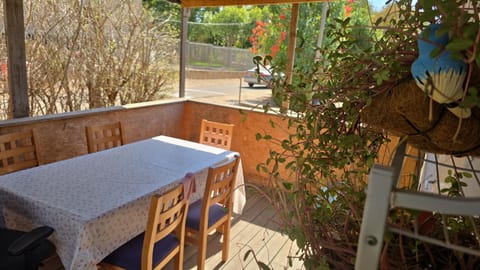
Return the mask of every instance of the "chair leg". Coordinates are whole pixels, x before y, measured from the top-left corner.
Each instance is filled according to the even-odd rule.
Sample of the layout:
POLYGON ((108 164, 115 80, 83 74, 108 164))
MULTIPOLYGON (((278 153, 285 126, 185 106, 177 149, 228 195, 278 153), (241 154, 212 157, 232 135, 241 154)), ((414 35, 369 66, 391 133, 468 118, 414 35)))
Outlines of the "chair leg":
POLYGON ((205 269, 206 251, 207 239, 207 235, 206 233, 202 233, 198 240, 198 248, 197 253, 198 251, 197 258, 197 269, 199 270, 203 270, 205 269))
POLYGON ((175 256, 174 263, 174 269, 179 270, 183 270, 184 254, 184 249, 183 245, 180 245, 180 248, 179 253, 175 256))
POLYGON ((223 238, 222 257, 222 261, 225 262, 228 260, 229 254, 229 246, 230 230, 230 226, 231 222, 228 218, 223 227, 223 238))

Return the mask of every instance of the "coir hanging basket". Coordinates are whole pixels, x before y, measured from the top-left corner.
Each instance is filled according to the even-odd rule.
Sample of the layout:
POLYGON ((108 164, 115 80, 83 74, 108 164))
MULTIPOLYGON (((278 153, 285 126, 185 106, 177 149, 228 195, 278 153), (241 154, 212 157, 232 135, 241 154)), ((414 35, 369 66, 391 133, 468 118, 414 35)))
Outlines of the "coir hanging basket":
POLYGON ((407 136, 408 143, 415 147, 424 151, 461 156, 480 156, 480 110, 476 107, 472 109, 472 114, 469 118, 463 119, 460 124, 460 119, 453 114, 443 105, 433 102, 432 107, 433 114, 432 121, 429 120, 429 113, 431 101, 412 79, 394 86, 389 90, 382 93, 374 97, 372 104, 364 108, 361 113, 362 121, 367 124, 370 128, 402 137, 407 136))

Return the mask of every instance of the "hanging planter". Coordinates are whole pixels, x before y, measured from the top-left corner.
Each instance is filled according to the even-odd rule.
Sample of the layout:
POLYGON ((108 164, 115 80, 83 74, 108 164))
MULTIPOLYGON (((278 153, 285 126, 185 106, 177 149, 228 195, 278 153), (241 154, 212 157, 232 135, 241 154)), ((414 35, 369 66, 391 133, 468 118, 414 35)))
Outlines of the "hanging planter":
POLYGON ((418 87, 413 79, 394 86, 389 90, 375 96, 371 105, 365 107, 361 114, 362 120, 372 128, 382 132, 386 131, 394 135, 401 137, 406 137, 409 143, 419 149, 429 152, 457 155, 461 156, 466 155, 476 156, 480 155, 480 111, 477 107, 472 109, 471 116, 465 119, 461 119, 448 110, 446 106, 432 101, 418 87), (430 106, 434 116, 432 120, 429 119, 430 111, 430 106))
MULTIPOLYGON (((477 51, 478 43, 468 39, 480 34, 478 24, 464 22, 462 16, 456 21, 447 16, 434 23, 425 23, 418 36, 416 42, 417 46, 411 48, 416 56, 415 60, 404 63, 410 70, 410 74, 386 86, 386 90, 375 93, 372 97, 372 103, 361 111, 362 118, 369 126, 381 131, 386 131, 398 136, 406 138, 408 142, 419 149, 431 152, 461 156, 468 155, 473 156, 480 155, 480 110, 478 104, 478 89, 480 85, 476 81, 480 77, 474 55, 477 51), (466 29, 470 28, 471 34, 458 32, 459 26, 466 29)), ((463 12, 468 11, 463 7, 456 7, 463 12)))

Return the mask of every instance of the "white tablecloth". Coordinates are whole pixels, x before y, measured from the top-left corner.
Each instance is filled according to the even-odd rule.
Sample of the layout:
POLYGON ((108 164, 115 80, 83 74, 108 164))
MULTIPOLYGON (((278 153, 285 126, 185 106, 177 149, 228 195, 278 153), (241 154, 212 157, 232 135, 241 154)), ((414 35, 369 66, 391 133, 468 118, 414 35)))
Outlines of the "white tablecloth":
MULTIPOLYGON (((192 202, 202 197, 208 172, 208 167, 225 161, 238 153, 165 136, 160 136, 151 139, 137 142, 111 149, 33 168, 6 175, 0 177, 0 205, 6 226, 23 230, 27 230, 39 225, 48 225, 54 228, 55 232, 51 238, 66 269, 78 270, 85 269, 96 270, 96 264, 108 254, 127 241, 145 230, 150 196, 155 193, 161 193, 172 188, 181 181, 188 171, 196 175, 197 190, 191 198, 192 202)), ((243 171, 240 165, 236 181, 237 188, 234 194, 234 211, 240 213, 245 203, 245 191, 243 185, 243 171)))

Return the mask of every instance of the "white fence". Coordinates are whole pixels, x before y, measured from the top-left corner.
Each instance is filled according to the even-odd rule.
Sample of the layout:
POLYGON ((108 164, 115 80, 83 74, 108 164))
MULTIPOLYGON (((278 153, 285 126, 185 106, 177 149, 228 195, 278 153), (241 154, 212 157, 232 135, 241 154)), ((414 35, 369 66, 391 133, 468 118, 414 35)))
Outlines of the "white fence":
POLYGON ((187 49, 186 57, 187 61, 187 66, 192 67, 207 68, 218 68, 235 71, 246 70, 252 68, 254 55, 249 49, 244 49, 216 46, 209 44, 187 42, 187 49))

